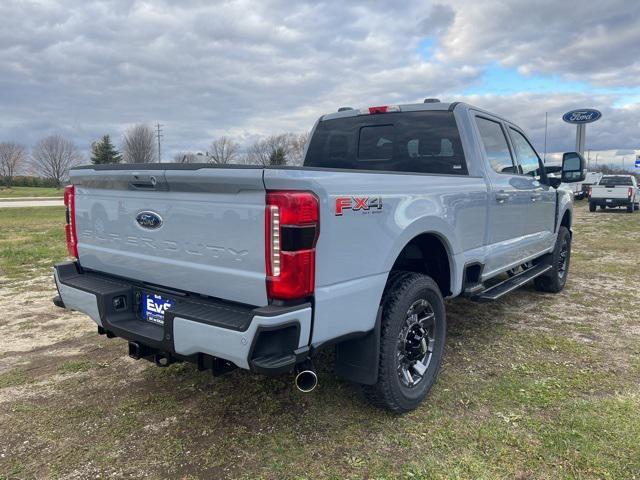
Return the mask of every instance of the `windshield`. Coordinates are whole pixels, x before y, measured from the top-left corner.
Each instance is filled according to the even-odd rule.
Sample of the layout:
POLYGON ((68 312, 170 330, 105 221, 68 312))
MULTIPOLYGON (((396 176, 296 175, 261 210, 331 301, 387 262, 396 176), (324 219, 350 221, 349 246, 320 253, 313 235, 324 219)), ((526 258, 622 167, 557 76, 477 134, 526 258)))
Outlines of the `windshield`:
POLYGON ((631 186, 633 185, 631 177, 619 176, 605 176, 600 180, 599 185, 604 186, 631 186))
POLYGON ((423 111, 421 112, 402 112, 341 118, 319 122, 310 143, 305 160, 304 166, 364 170, 374 170, 442 174, 466 175, 468 172, 458 130, 453 113, 446 111, 423 111))

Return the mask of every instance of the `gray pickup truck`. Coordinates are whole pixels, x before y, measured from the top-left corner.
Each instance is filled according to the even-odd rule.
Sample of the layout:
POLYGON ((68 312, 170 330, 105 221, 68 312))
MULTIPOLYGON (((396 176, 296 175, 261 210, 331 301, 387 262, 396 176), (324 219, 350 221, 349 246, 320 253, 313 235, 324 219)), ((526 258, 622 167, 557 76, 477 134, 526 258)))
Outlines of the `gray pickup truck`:
POLYGON ((430 102, 359 109, 344 108, 320 118, 314 127, 302 167, 218 166, 207 164, 165 164, 85 166, 73 169, 65 193, 67 247, 74 260, 55 265, 56 305, 86 313, 97 325, 99 334, 127 339, 130 357, 150 359, 160 366, 187 360, 218 375, 237 367, 268 375, 295 372, 295 383, 303 392, 312 390, 317 382, 312 360, 326 347, 335 347, 337 376, 364 386, 365 393, 375 404, 397 411, 409 411, 422 401, 434 383, 442 361, 446 332, 445 299, 461 295, 477 301, 493 301, 532 280, 539 290, 556 293, 564 287, 568 273, 571 246, 572 198, 559 184, 584 180, 585 160, 575 152, 564 154, 561 178, 551 178, 524 132, 508 120, 463 103, 430 102))

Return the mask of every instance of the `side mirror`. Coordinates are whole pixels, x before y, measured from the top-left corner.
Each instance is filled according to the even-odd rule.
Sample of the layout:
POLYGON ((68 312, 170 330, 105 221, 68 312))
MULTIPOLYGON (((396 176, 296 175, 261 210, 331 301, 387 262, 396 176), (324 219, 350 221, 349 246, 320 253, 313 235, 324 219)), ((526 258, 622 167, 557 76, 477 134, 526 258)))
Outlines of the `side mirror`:
POLYGON ((561 184, 562 182, 560 178, 556 177, 548 177, 547 180, 549 185, 554 188, 558 188, 561 184))
POLYGON ((583 181, 586 177, 586 163, 583 157, 577 152, 567 152, 563 154, 561 178, 562 183, 574 183, 583 181))

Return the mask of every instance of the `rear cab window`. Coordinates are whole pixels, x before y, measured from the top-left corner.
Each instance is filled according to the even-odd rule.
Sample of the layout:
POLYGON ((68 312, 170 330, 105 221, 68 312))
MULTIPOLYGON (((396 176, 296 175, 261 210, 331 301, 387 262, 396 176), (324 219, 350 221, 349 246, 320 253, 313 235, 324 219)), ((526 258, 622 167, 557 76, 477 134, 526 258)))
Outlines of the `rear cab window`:
POLYGON ((309 145, 304 165, 310 167, 318 167, 363 170, 435 174, 469 175, 457 125, 453 113, 446 111, 421 111, 419 112, 403 112, 356 116, 333 119, 319 122, 309 145))
POLYGON ((633 183, 631 177, 617 176, 604 176, 599 183, 600 186, 633 186, 633 183))

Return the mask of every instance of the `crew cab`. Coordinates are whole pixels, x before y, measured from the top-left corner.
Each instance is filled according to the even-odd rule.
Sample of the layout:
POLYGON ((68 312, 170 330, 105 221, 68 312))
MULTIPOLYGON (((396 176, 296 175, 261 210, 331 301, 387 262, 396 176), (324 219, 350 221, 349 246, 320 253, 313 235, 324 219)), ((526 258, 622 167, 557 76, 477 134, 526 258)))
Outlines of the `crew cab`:
POLYGON ((625 207, 630 214, 639 208, 640 195, 636 178, 632 175, 604 175, 597 184, 591 186, 588 193, 589 199, 589 208, 592 213, 599 207, 603 210, 608 207, 625 207))
POLYGON ((463 103, 443 103, 431 100, 426 103, 341 110, 323 116, 315 123, 302 167, 222 166, 207 164, 149 164, 84 166, 72 169, 65 193, 67 247, 73 260, 55 265, 56 305, 86 313, 97 325, 99 333, 128 340, 129 355, 165 365, 175 361, 191 361, 217 375, 237 367, 270 376, 294 371, 297 387, 308 392, 318 383, 312 360, 326 347, 336 348, 336 375, 361 385, 373 403, 400 412, 415 408, 431 389, 440 368, 446 333, 445 298, 464 296, 480 302, 493 301, 531 281, 542 292, 560 292, 567 281, 571 250, 572 196, 558 185, 584 180, 584 159, 575 152, 564 153, 561 178, 549 178, 539 156, 522 129, 499 116, 463 103))

